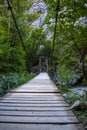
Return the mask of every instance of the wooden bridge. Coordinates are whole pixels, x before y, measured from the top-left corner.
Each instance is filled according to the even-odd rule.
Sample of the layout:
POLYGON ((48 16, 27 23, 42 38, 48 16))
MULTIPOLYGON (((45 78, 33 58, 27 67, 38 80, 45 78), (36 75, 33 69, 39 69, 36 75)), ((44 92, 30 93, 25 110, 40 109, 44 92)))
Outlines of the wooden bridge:
POLYGON ((61 95, 57 88, 50 78, 47 73, 40 73, 39 75, 27 83, 15 89, 10 92, 0 100, 0 130, 84 130, 83 126, 81 125, 71 110, 67 103, 65 103, 64 99, 61 95))

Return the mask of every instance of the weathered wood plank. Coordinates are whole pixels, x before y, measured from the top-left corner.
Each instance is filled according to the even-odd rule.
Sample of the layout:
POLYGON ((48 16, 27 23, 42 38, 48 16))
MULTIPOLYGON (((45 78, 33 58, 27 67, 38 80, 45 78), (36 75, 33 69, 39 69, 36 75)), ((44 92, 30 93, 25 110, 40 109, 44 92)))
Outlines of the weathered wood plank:
POLYGON ((24 90, 21 89, 17 90, 12 90, 11 93, 28 93, 32 92, 35 93, 33 92, 42 93, 58 93, 58 91, 56 90, 24 90))
POLYGON ((61 96, 57 96, 59 97, 20 97, 22 98, 18 97, 8 97, 4 99, 6 100, 52 100, 50 101, 55 100, 63 100, 65 99, 61 96))
POLYGON ((46 117, 51 116, 56 116, 54 117, 59 116, 57 117, 62 116, 73 116, 75 115, 71 112, 73 111, 32 111, 34 112, 30 111, 1 111, 0 109, 0 117, 1 115, 10 116, 15 116, 13 115, 18 116, 16 115, 21 116, 48 116, 46 117))
POLYGON ((67 125, 69 124, 65 125, 59 125, 55 124, 57 125, 47 124, 49 125, 41 124, 37 124, 39 125, 33 124, 34 125, 30 124, 25 124, 27 125, 23 124, 7 124, 3 123, 5 124, 0 123, 0 127, 1 129, 0 130, 11 130, 9 129, 16 130, 83 130, 85 129, 81 126, 83 125, 77 124, 73 125, 75 124, 71 124, 67 125))
POLYGON ((34 101, 32 100, 38 101, 36 100, 43 101, 41 100, 46 101, 57 101, 58 100, 63 101, 65 99, 61 96, 57 96, 59 97, 48 98, 44 97, 37 98, 39 97, 31 97, 27 98, 29 97, 25 97, 19 98, 21 97, 17 98, 19 97, 15 98, 17 97, 11 98, 13 97, 9 98, 11 97, 2 98, 2 100, 18 100, 16 101, 20 100, 25 101, 29 100, 27 101, 31 100, 34 101))
POLYGON ((64 103, 66 102, 64 101, 57 101, 59 100, 55 101, 56 100, 52 101, 46 101, 48 100, 44 101, 43 100, 41 101, 36 101, 38 100, 34 101, 36 100, 30 101, 23 101, 19 100, 21 101, 15 100, 4 100, 6 99, 2 100, 1 99, 0 103, 20 103, 18 104, 23 103, 24 104, 28 103, 29 104, 30 103, 35 104, 33 103, 42 104, 40 103, 51 104, 49 103, 53 104, 57 103, 55 104, 64 103))
POLYGON ((58 96, 62 96, 60 94, 59 95, 55 96, 57 95, 12 95, 8 97, 13 98, 21 98, 25 97, 30 98, 32 97, 37 98, 42 98, 40 97, 47 98, 52 98, 57 97, 58 99, 58 96))
POLYGON ((27 96, 33 96, 31 95, 36 96, 40 96, 38 95, 42 96, 40 95, 45 96, 58 96, 62 94, 58 93, 35 93, 31 92, 33 93, 9 93, 6 95, 11 96, 24 96, 22 95, 27 96))
POLYGON ((14 104, 8 103, 0 103, 0 106, 16 106, 14 107, 18 106, 17 107, 19 106, 24 107, 22 106, 27 107, 31 107, 29 106, 35 107, 33 106, 39 107, 37 106, 41 107, 45 106, 48 107, 46 106, 50 107, 54 106, 57 107, 55 106, 60 107, 61 106, 62 107, 67 106, 65 107, 70 106, 66 103, 53 104, 49 103, 51 104, 47 104, 43 103, 45 104, 38 103, 40 104, 33 103, 35 104, 30 103, 32 104, 25 104, 19 103, 21 104, 15 103, 14 104))
MULTIPOLYGON (((49 84, 49 87, 43 87, 38 84, 39 86, 40 87, 36 86, 38 87, 34 86, 36 87, 32 86, 24 87, 25 86, 21 87, 21 89, 28 89, 26 90, 33 89, 38 89, 43 90, 44 89, 55 90, 55 89, 58 90, 57 88, 51 87, 49 84)), ((19 88, 19 89, 20 89, 20 88, 19 88)))
POLYGON ((69 124, 65 125, 51 124, 25 124, 27 125, 23 124, 14 124, 8 123, 10 124, 6 123, 0 123, 0 130, 85 130, 82 125, 78 124, 69 124))
POLYGON ((44 111, 48 110, 50 111, 54 110, 52 111, 56 110, 55 111, 63 110, 67 111, 65 110, 70 110, 70 108, 68 107, 53 107, 55 106, 51 107, 18 107, 12 106, 14 107, 10 106, 7 106, 3 107, 5 106, 0 106, 0 110, 12 110, 23 111, 27 110, 25 111, 31 111, 35 110, 39 111, 46 110, 44 111))
POLYGON ((9 116, 0 116, 0 123, 4 122, 2 123, 6 122, 4 123, 8 122, 6 123, 12 123, 10 122, 15 123, 27 123, 25 124, 32 123, 45 123, 43 124, 51 123, 53 124, 60 123, 62 124, 67 123, 65 124, 70 123, 78 123, 78 121, 75 116, 73 118, 72 116, 68 117, 23 117, 13 116, 15 117, 9 116))
POLYGON ((59 93, 10 93, 6 94, 4 97, 0 97, 0 101, 1 100, 7 97, 39 97, 37 96, 46 97, 54 97, 52 96, 57 97, 62 95, 59 93))
POLYGON ((51 87, 47 88, 42 87, 44 88, 39 87, 41 88, 35 87, 36 88, 30 87, 21 87, 20 91, 21 90, 26 90, 24 89, 29 90, 45 90, 43 89, 48 90, 57 90, 57 88, 49 88, 51 87))
POLYGON ((72 112, 68 106, 65 102, 59 91, 48 75, 47 73, 40 73, 39 75, 29 82, 15 89, 10 92, 4 97, 0 100, 0 130, 11 130, 9 129, 16 130, 59 130, 84 130, 84 128, 79 123, 77 119, 72 112))

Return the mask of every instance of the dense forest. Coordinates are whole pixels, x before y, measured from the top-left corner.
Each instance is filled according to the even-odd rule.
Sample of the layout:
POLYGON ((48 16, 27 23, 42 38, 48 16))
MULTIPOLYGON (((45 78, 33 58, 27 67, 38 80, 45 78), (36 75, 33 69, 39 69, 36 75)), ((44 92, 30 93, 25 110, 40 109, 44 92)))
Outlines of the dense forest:
MULTIPOLYGON (((41 10, 30 12, 30 9, 34 3, 34 2, 38 3, 39 1, 35 1, 27 0, 22 2, 22 4, 20 0, 13 1, 11 0, 10 1, 1 0, 0 3, 0 58, 0 70, 1 82, 3 78, 3 76, 9 75, 11 79, 12 78, 12 76, 25 75, 27 75, 23 73, 28 73, 32 72, 32 68, 39 65, 39 57, 43 55, 44 56, 48 57, 49 63, 49 71, 55 71, 57 76, 58 76, 58 84, 67 83, 65 84, 72 85, 80 84, 82 85, 86 85, 87 81, 87 26, 87 4, 85 0, 84 1, 76 0, 66 1, 68 0, 62 0, 59 4, 57 0, 52 1, 44 0, 45 3, 44 3, 46 7, 43 11, 47 10, 46 13, 44 20, 39 27, 34 27, 32 24, 35 20, 39 18, 43 12, 40 12, 43 10, 41 10)), ((9 80, 7 77, 6 82, 9 80)))
MULTIPOLYGON (((13 75, 15 74, 28 72, 29 73, 31 72, 33 67, 37 66, 39 61, 39 57, 42 55, 47 56, 49 60, 49 70, 53 69, 52 70, 57 72, 59 83, 65 82, 68 84, 73 84, 71 85, 80 84, 78 83, 85 85, 87 82, 87 42, 87 35, 86 37, 87 31, 87 5, 86 1, 74 0, 69 1, 65 0, 60 1, 60 3, 57 3, 57 0, 52 1, 44 0, 46 4, 47 8, 47 13, 45 17, 44 21, 40 26, 35 28, 32 24, 35 20, 39 18, 41 14, 41 10, 34 12, 29 13, 29 10, 32 6, 35 1, 27 0, 22 2, 19 0, 14 1, 10 0, 10 6, 9 6, 7 1, 3 0, 1 0, 0 3, 0 57, 0 71, 1 77, 5 74, 9 74, 9 73, 13 75), (58 18, 56 20, 56 14, 58 14, 58 18), (56 25, 56 31, 55 28, 55 23, 56 25), (57 8, 57 4, 59 4, 58 6, 57 8), (12 15, 13 12, 13 17, 12 15), (49 35, 51 36, 46 36, 49 35)), ((36 1, 37 4, 40 1, 36 1)))
MULTIPOLYGON (((48 71, 50 75, 51 75, 58 86, 66 86, 61 91, 68 91, 67 88, 77 86, 87 86, 87 1, 85 0, 29 0, 15 0, 0 0, 0 96, 4 95, 5 93, 21 84, 26 82, 39 73, 39 57, 44 56, 48 58, 48 71)), ((71 99, 72 101, 78 99, 77 95, 72 95, 71 99)), ((80 118, 83 119, 84 115, 80 118)), ((87 91, 86 94, 87 97, 87 91)), ((87 115, 87 110, 86 113, 87 115)))

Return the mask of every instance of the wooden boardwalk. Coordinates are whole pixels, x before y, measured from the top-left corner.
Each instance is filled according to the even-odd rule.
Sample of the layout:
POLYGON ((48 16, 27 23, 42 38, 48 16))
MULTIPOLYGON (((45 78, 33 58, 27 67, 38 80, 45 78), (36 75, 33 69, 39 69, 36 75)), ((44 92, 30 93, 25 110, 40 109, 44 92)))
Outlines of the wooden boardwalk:
POLYGON ((13 90, 5 96, 0 100, 0 130, 84 130, 83 126, 79 123, 77 119, 72 112, 69 107, 67 103, 65 103, 64 99, 61 95, 57 88, 50 78, 47 73, 40 73, 39 75, 27 83, 13 90))

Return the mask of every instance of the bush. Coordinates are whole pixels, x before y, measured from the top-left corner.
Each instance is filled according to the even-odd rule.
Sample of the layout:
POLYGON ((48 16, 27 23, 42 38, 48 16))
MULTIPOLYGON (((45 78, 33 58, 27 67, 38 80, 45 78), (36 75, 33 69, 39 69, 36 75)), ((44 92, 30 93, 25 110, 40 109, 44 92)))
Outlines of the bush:
POLYGON ((66 93, 70 92, 69 88, 62 86, 58 86, 58 88, 62 94, 65 93, 66 93))
POLYGON ((12 89, 17 87, 17 86, 22 84, 26 82, 35 76, 34 75, 33 73, 27 73, 23 72, 25 73, 11 73, 5 74, 0 76, 0 96, 2 96, 6 93, 12 89))
POLYGON ((61 86, 64 82, 66 85, 75 85, 77 82, 82 76, 82 74, 80 74, 74 73, 76 72, 68 69, 64 66, 63 66, 59 68, 57 74, 58 72, 58 84, 59 82, 61 86))

